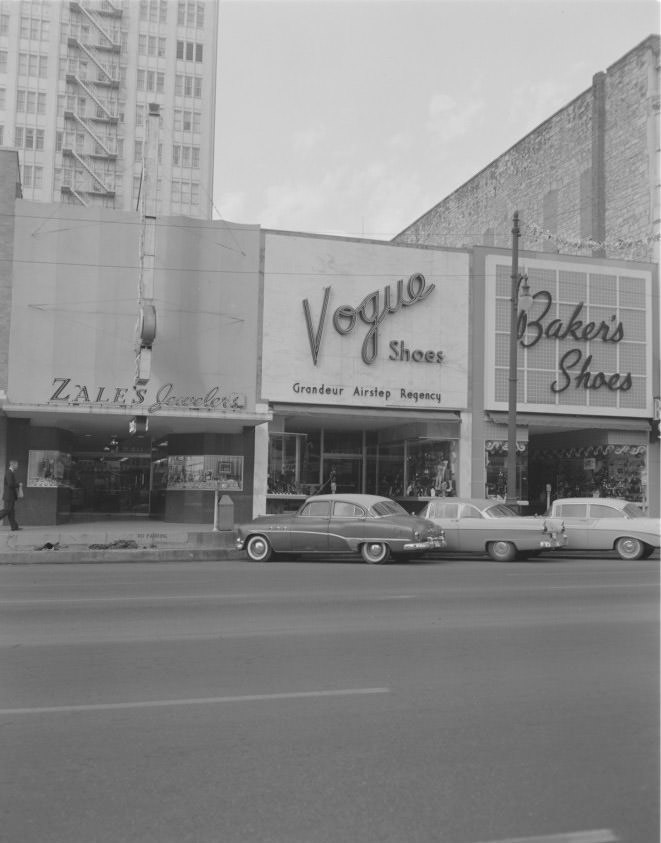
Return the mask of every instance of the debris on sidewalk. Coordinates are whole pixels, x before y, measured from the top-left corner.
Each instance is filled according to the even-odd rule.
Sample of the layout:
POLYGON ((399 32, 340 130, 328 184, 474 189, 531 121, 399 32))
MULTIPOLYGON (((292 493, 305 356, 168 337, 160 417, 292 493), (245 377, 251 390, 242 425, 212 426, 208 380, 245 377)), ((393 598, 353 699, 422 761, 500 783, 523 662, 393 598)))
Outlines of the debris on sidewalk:
POLYGON ((54 550, 56 551, 60 549, 60 543, 58 542, 52 543, 54 542, 46 542, 41 546, 34 549, 38 551, 43 550, 54 550))
POLYGON ((138 549, 139 545, 133 540, 120 539, 107 543, 97 543, 89 545, 89 550, 127 549, 138 549))

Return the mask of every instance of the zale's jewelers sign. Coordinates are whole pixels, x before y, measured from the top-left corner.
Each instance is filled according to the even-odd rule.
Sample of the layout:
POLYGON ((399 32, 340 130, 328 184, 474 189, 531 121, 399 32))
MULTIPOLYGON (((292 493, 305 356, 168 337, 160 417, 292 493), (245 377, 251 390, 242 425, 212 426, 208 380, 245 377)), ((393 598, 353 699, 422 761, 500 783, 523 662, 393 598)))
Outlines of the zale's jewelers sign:
POLYGON ((58 377, 53 379, 52 390, 47 403, 71 406, 87 406, 123 408, 154 414, 165 409, 220 411, 231 411, 244 409, 246 405, 246 396, 235 392, 224 394, 219 386, 215 386, 203 394, 189 394, 177 392, 172 383, 163 384, 151 397, 147 387, 139 386, 125 387, 91 386, 84 384, 75 383, 72 378, 58 377))

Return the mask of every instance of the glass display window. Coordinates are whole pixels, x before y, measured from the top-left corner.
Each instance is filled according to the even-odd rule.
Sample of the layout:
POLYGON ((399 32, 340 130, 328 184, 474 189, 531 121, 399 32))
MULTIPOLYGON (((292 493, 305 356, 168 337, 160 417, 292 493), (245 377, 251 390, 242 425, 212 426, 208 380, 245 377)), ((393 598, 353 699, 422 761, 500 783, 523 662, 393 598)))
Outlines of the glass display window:
POLYGON ((645 503, 647 499, 647 445, 604 444, 600 445, 563 448, 533 449, 530 458, 531 494, 534 500, 543 498, 542 492, 548 483, 553 497, 616 497, 639 503, 645 503))
POLYGON ((30 450, 28 458, 27 487, 58 487, 63 486, 67 487, 71 485, 71 454, 56 450, 30 450))
POLYGON ((444 497, 456 495, 457 448, 455 440, 438 441, 430 440, 407 442, 406 485, 405 496, 437 496, 444 497))
POLYGON ((362 431, 331 431, 325 430, 323 444, 324 455, 327 457, 334 455, 340 455, 344 456, 353 455, 358 456, 362 455, 363 439, 362 431))
POLYGON ((269 448, 267 486, 267 494, 298 494, 300 489, 301 463, 301 450, 305 443, 306 436, 299 434, 288 434, 280 433, 269 436, 269 448))
POLYGON ((456 439, 404 439, 379 443, 377 434, 373 431, 329 431, 324 429, 306 434, 281 433, 271 434, 269 441, 268 481, 267 494, 273 498, 295 495, 305 496, 317 493, 358 493, 377 494, 392 498, 457 495, 458 443, 456 439))
POLYGON ((289 433, 274 433, 269 436, 267 495, 290 495, 307 496, 319 490, 320 484, 320 433, 309 434, 289 433))
POLYGON ((375 458, 376 486, 374 491, 378 494, 388 497, 394 498, 403 496, 405 491, 404 473, 405 461, 405 451, 404 442, 394 442, 396 443, 380 444, 377 449, 375 458))
MULTIPOLYGON (((499 440, 491 440, 486 443, 485 451, 486 473, 486 481, 485 496, 491 498, 500 498, 505 499, 507 495, 507 464, 508 442, 499 440)), ((525 502, 528 498, 528 442, 517 442, 516 467, 516 499, 525 502)))
POLYGON ((301 439, 299 493, 307 495, 312 494, 318 490, 321 482, 321 431, 316 431, 306 435, 301 439))
MULTIPOLYGON (((215 491, 219 490, 238 491, 243 491, 243 456, 225 455, 168 455, 167 460, 167 470, 166 487, 167 491, 206 490, 215 491)), ((164 466, 160 465, 158 469, 153 472, 162 476, 164 472, 164 466)))

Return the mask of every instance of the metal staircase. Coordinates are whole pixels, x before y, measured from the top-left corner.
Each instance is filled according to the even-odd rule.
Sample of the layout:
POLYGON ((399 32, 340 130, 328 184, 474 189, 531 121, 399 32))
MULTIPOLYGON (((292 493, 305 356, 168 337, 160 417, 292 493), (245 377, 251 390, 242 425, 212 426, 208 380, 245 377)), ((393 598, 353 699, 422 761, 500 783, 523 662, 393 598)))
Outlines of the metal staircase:
POLYGON ((72 33, 68 39, 68 57, 70 72, 66 74, 66 87, 69 103, 76 106, 64 111, 64 124, 65 136, 78 134, 81 127, 85 133, 85 143, 73 149, 71 144, 64 145, 62 150, 63 160, 68 158, 77 177, 74 186, 63 184, 61 188, 62 195, 83 205, 97 202, 99 196, 104 203, 114 199, 117 158, 117 128, 119 120, 116 92, 119 87, 119 54, 122 46, 118 28, 123 11, 108 0, 72 0, 69 4, 72 33), (93 105, 93 116, 78 111, 78 104, 82 97, 93 105), (95 69, 95 79, 85 78, 84 67, 90 61, 95 69), (106 126, 105 136, 101 135, 95 126, 106 126), (92 41, 92 33, 97 37, 92 41))

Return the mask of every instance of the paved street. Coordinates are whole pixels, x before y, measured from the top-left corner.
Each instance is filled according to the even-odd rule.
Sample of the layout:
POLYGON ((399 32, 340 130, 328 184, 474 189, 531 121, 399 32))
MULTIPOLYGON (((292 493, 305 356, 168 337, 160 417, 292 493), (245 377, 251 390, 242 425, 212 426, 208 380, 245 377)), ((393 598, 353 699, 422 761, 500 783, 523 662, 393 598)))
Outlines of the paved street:
POLYGON ((0 569, 0 726, 2 737, 1 839, 10 843, 484 843, 516 839, 579 843, 659 843, 659 560, 553 558, 512 564, 447 559, 388 566, 302 561, 256 565, 243 560, 203 563, 4 566, 0 569))

